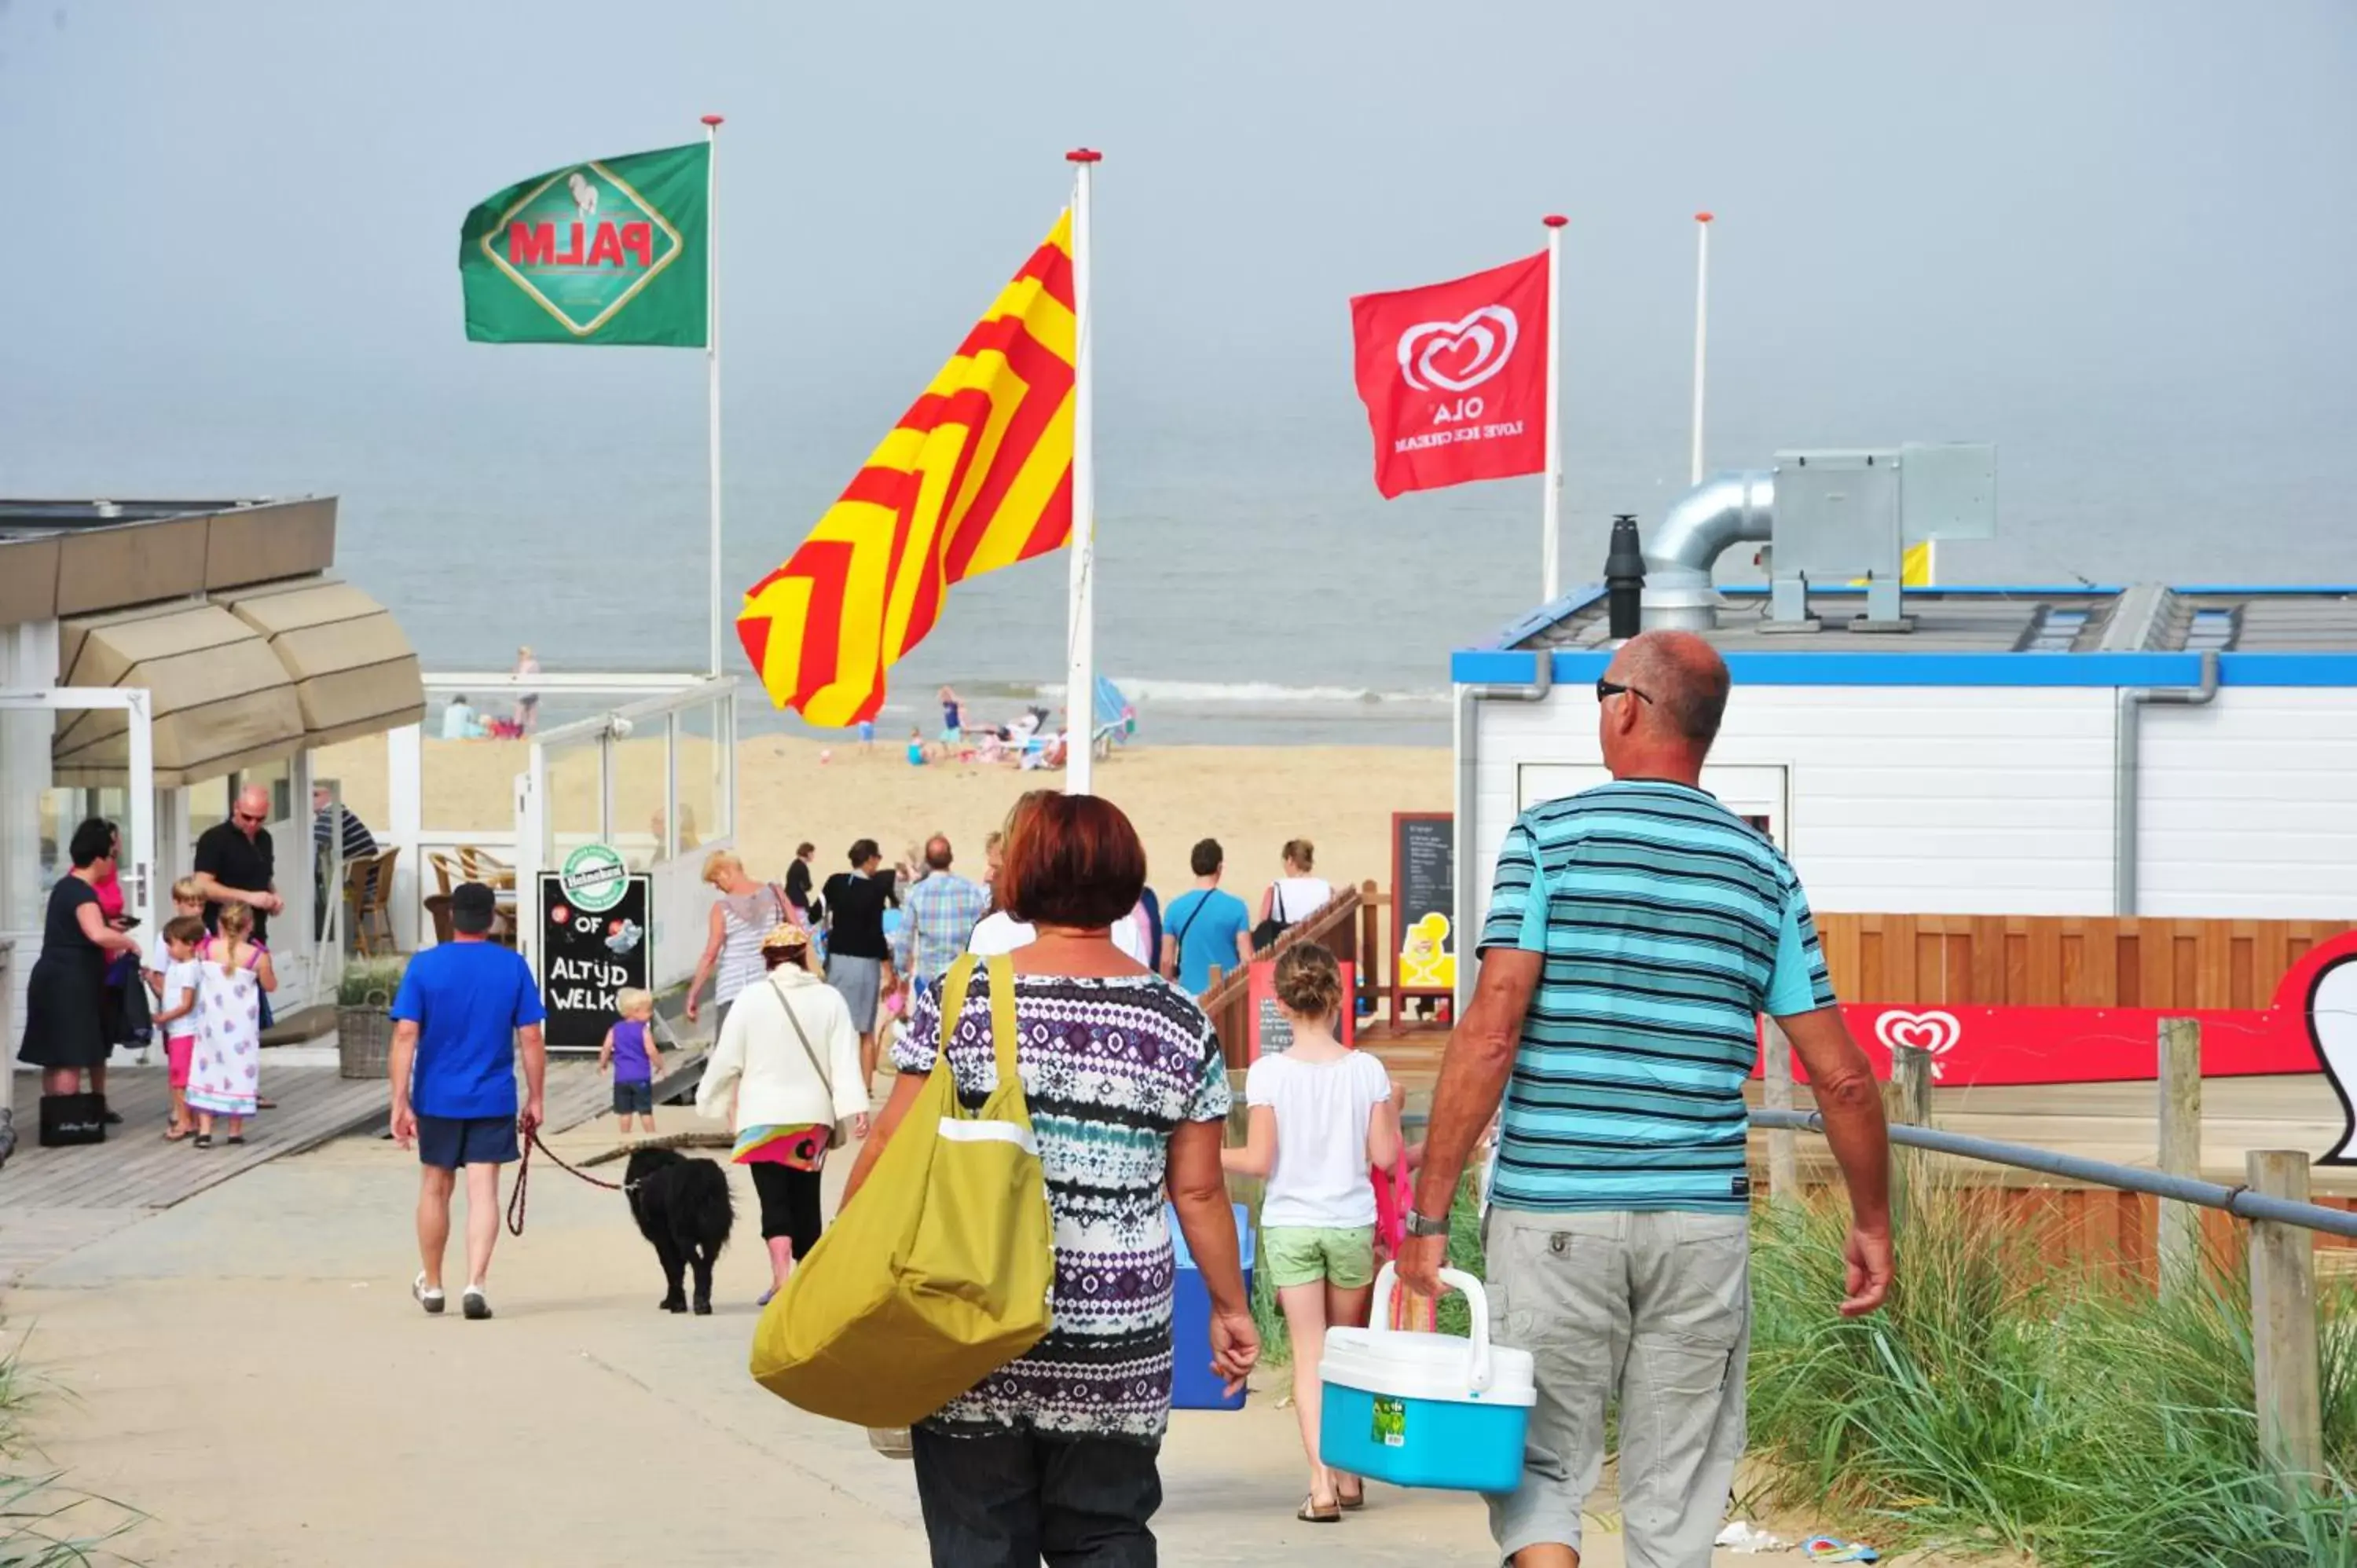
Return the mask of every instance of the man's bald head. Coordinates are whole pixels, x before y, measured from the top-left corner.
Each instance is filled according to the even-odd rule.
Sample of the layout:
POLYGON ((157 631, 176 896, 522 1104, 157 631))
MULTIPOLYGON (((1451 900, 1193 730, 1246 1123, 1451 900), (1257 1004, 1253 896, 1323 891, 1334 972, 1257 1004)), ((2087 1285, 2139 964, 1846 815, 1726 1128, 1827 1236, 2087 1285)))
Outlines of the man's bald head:
POLYGON ((935 872, 947 872, 953 863, 952 845, 945 835, 937 834, 927 841, 924 850, 924 859, 929 868, 935 872))
POLYGON ((1644 633, 1624 644, 1612 662, 1612 678, 1651 697, 1659 720, 1674 736, 1705 752, 1718 734, 1730 688, 1730 674, 1721 655, 1702 637, 1686 631, 1660 630, 1644 633))
POLYGON ((246 785, 239 793, 236 803, 237 811, 261 821, 266 821, 273 803, 271 793, 267 788, 260 785, 246 785))

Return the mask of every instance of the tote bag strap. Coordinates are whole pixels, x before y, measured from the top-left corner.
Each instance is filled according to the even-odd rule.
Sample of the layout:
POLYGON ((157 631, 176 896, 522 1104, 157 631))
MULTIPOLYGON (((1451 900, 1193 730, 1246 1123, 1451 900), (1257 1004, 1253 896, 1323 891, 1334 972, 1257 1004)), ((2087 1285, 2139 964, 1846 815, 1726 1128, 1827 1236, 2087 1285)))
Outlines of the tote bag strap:
POLYGON ((940 1019, 934 1072, 948 1071, 948 1046, 963 1013, 972 977, 980 961, 971 953, 960 956, 952 964, 942 983, 940 1019))
MULTIPOLYGON (((947 1071, 949 1043, 962 1016, 974 972, 986 961, 990 986, 990 1003, 996 1082, 988 1101, 995 1103, 1012 1091, 1013 1104, 1007 1112, 1028 1126, 1028 1102, 1022 1090, 1017 1061, 1017 1027, 1015 997, 1015 978, 1010 957, 996 954, 985 961, 971 953, 960 957, 950 969, 942 986, 942 1023, 934 1071, 947 1071)), ((952 1097, 953 1114, 969 1119, 963 1099, 952 1097)))
POLYGON ((785 987, 779 983, 776 972, 771 972, 768 982, 776 993, 786 1016, 827 1095, 830 1108, 834 1105, 831 1076, 809 1039, 795 1013, 785 987))

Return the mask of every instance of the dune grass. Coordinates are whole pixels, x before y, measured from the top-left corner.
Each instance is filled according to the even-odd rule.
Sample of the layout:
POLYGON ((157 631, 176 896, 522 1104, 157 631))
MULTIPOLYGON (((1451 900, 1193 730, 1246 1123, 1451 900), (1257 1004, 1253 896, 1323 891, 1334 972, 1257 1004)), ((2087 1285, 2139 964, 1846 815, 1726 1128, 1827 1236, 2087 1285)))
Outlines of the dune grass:
POLYGON ((20 1344, 0 1347, 0 1568, 79 1568, 100 1562, 102 1544, 128 1527, 126 1522, 93 1534, 81 1529, 72 1515, 97 1500, 60 1486, 56 1473, 32 1464, 24 1421, 39 1392, 19 1359, 20 1344))
POLYGON ((1755 1317, 1750 1368, 1750 1445, 1773 1503, 1806 1509, 1878 1544, 2011 1549, 2051 1568, 2142 1568, 2178 1563, 2259 1568, 2357 1568, 2357 1499, 2346 1479, 2357 1467, 2357 1296, 2344 1284, 2319 1290, 2328 1477, 2295 1494, 2266 1466, 2258 1449, 2247 1285, 2233 1259, 2190 1289, 2167 1297, 2045 1265, 2031 1237, 1964 1190, 1925 1192, 1900 1233, 1898 1283, 1884 1313, 1852 1323, 1835 1316, 1847 1213, 1839 1199, 1795 1210, 1760 1210, 1753 1256, 1755 1317))

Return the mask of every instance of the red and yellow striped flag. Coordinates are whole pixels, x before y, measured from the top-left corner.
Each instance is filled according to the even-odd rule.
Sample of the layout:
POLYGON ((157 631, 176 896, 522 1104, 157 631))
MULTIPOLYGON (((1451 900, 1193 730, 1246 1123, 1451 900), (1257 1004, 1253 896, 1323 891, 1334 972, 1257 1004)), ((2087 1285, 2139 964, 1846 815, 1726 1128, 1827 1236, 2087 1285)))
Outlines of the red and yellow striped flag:
POLYGON ((790 560, 747 593, 737 625, 742 643, 774 702, 820 726, 842 726, 872 717, 883 704, 886 671, 917 646, 936 624, 949 585, 1061 547, 1071 535, 1076 336, 1070 215, 1068 210, 790 560))

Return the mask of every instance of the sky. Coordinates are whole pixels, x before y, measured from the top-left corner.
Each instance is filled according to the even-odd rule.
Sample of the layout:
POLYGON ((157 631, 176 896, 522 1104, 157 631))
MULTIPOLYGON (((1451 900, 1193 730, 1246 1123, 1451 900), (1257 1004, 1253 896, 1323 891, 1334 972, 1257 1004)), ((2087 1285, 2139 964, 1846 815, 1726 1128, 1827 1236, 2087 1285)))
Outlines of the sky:
MULTIPOLYGON (((1415 5, 1373 0, 1136 6, 906 0, 893 6, 307 0, 5 0, 0 6, 0 167, 9 214, 0 254, 0 494, 226 488, 345 491, 348 540, 389 560, 411 515, 452 508, 513 521, 446 550, 543 549, 603 481, 700 516, 704 364, 686 351, 484 349, 463 341, 454 255, 467 207, 534 170, 692 139, 704 112, 725 113, 718 196, 734 576, 781 559, 1052 220, 1068 190, 1067 147, 1096 145, 1100 446, 1107 515, 1270 503, 1343 529, 1339 548, 1433 552, 1454 517, 1521 520, 1526 493, 1375 500, 1349 365, 1348 296, 1471 272, 1541 248, 1543 213, 1565 212, 1564 401, 1573 558, 1598 553, 1611 510, 1653 510, 1684 484, 1696 209, 1713 209, 1712 466, 1760 466, 1780 446, 1996 440, 2007 538, 1980 558, 1994 575, 2127 575, 2118 554, 2151 545, 2172 568, 2252 549, 2285 578, 2331 575, 2357 355, 2357 8, 2345 1, 1989 3, 1934 7, 1827 0, 1415 5)), ((1481 614, 1530 602, 1521 582, 1469 588, 1481 614)))

